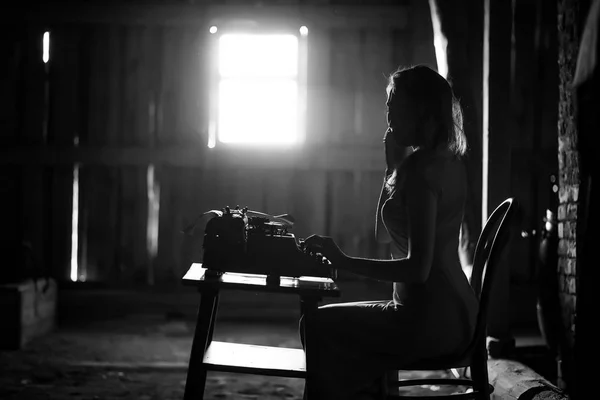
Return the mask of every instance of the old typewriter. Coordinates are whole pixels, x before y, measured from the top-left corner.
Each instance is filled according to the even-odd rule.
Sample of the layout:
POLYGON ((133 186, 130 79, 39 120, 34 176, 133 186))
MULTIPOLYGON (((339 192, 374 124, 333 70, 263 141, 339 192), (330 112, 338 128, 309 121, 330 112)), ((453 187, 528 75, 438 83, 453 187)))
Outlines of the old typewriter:
POLYGON ((273 216, 237 206, 234 208, 226 207, 220 210, 210 210, 200 216, 204 219, 208 219, 204 228, 202 264, 206 271, 207 276, 218 276, 225 272, 262 274, 267 276, 267 281, 279 282, 281 276, 294 277, 307 276, 337 279, 337 272, 323 255, 307 251, 302 238, 297 238, 290 231, 295 220, 288 214, 273 216))

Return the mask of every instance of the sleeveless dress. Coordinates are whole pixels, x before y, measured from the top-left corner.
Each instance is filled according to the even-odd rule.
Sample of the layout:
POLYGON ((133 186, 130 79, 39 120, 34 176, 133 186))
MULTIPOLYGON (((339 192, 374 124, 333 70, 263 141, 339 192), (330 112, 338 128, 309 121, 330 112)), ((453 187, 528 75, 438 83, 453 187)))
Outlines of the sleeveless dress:
POLYGON ((418 150, 407 157, 398 170, 395 190, 381 208, 382 219, 392 239, 391 252, 393 258, 405 258, 408 248, 406 194, 417 185, 423 185, 434 193, 437 199, 436 231, 433 261, 428 279, 424 283, 416 284, 394 283, 391 299, 348 303, 329 304, 319 308, 317 314, 319 329, 319 369, 315 375, 322 399, 363 399, 360 394, 365 388, 377 386, 377 380, 385 372, 426 358, 455 353, 466 349, 474 333, 478 302, 461 267, 458 254, 459 234, 466 198, 466 171, 461 161, 447 151, 418 150))

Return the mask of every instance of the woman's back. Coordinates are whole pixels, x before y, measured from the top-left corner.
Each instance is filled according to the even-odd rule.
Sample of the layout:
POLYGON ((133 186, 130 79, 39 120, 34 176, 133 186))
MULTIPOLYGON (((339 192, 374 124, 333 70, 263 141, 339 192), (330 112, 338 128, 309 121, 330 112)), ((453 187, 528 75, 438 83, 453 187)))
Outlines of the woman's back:
POLYGON ((412 284, 394 283, 393 299, 396 304, 416 311, 413 315, 419 315, 423 317, 422 323, 430 329, 447 328, 447 324, 458 325, 455 338, 462 338, 474 328, 478 302, 461 267, 458 254, 459 236, 467 193, 466 172, 463 163, 449 151, 441 150, 418 150, 407 158, 398 170, 395 190, 382 209, 383 220, 392 238, 392 257, 397 258, 407 257, 408 241, 407 210, 405 197, 413 185, 425 185, 435 194, 437 201, 434 254, 433 261, 429 275, 425 282, 412 284))

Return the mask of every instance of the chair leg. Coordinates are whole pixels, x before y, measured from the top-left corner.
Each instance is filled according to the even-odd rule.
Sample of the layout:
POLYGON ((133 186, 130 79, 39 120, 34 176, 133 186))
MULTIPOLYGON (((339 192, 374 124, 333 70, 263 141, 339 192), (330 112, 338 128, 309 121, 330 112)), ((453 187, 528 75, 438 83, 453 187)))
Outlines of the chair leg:
POLYGON ((392 370, 393 371, 388 371, 382 376, 380 381, 381 383, 381 389, 380 391, 381 395, 381 399, 384 400, 396 397, 400 394, 396 384, 398 380, 398 371, 392 370))
POLYGON ((381 387, 381 400, 385 400, 387 397, 389 392, 388 383, 388 372, 387 372, 381 377, 380 381, 381 387))
POLYGON ((471 368, 469 367, 465 367, 463 370, 463 378, 465 378, 469 379, 471 375, 471 368))
POLYGON ((473 355, 472 362, 470 368, 471 378, 473 381, 473 389, 478 393, 477 398, 479 400, 490 400, 490 389, 487 364, 487 352, 477 352, 473 355))

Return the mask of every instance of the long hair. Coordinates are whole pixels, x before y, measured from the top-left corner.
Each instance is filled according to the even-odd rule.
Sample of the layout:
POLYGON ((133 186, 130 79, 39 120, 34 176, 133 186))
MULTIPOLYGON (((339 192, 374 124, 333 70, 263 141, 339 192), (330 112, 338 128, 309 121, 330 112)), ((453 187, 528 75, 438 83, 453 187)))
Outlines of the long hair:
MULTIPOLYGON (((424 128, 418 136, 418 142, 414 144, 420 148, 446 148, 459 158, 467 153, 467 142, 463 127, 462 109, 458 100, 455 96, 450 83, 434 70, 424 65, 418 65, 411 67, 399 68, 388 76, 387 94, 401 92, 410 99, 411 111, 417 119, 417 125, 424 128)), ((396 180, 396 169, 401 160, 392 160, 396 167, 387 182, 388 191, 393 191, 396 180)))

